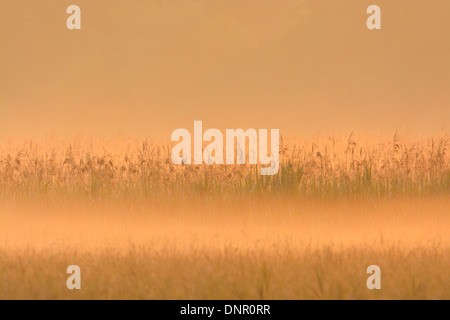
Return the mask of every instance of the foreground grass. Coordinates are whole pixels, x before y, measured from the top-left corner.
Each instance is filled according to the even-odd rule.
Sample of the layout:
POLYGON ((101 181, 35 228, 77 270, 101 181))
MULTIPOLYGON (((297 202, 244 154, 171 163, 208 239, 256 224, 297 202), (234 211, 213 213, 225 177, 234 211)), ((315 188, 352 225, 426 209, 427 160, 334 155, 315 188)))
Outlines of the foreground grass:
POLYGON ((140 203, 123 204, 109 203, 47 204, 0 207, 0 298, 5 299, 389 299, 450 299, 450 236, 448 232, 450 224, 450 202, 447 197, 413 198, 404 199, 319 201, 290 198, 284 199, 253 199, 226 203, 193 201, 182 206, 152 206, 140 203), (66 267, 73 264, 80 265, 82 274, 82 290, 69 291, 66 287, 66 267), (366 267, 375 264, 381 267, 383 289, 370 291, 366 287, 366 267))
POLYGON ((120 252, 112 249, 90 252, 84 252, 78 249, 37 251, 29 250, 14 252, 2 249, 0 264, 0 299, 450 299, 450 274, 447 269, 450 264, 450 248, 437 245, 428 245, 406 248, 391 245, 375 246, 362 246, 342 248, 330 246, 318 248, 291 246, 287 243, 278 243, 269 248, 251 247, 244 249, 227 245, 219 250, 195 247, 186 252, 181 252, 169 244, 161 250, 154 250, 151 245, 120 252), (65 286, 66 277, 65 270, 75 260, 82 269, 82 289, 70 291, 65 286), (382 290, 368 290, 366 286, 366 267, 376 262, 382 270, 382 290))

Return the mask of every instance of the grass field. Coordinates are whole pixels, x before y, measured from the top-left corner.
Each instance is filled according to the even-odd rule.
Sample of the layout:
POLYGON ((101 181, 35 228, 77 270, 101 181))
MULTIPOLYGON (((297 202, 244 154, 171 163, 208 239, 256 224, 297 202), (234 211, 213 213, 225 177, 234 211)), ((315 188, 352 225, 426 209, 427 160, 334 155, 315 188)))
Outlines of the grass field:
POLYGON ((256 166, 175 166, 169 161, 170 146, 138 141, 90 141, 82 140, 15 143, 2 145, 0 151, 0 299, 94 299, 107 298, 130 299, 384 299, 450 299, 450 168, 447 137, 405 141, 397 136, 386 139, 358 139, 351 137, 318 139, 311 141, 282 141, 280 172, 273 177, 260 177, 256 166), (82 290, 66 289, 66 267, 73 264, 80 265, 82 273, 82 290), (373 264, 380 265, 382 290, 367 290, 366 267, 373 264))

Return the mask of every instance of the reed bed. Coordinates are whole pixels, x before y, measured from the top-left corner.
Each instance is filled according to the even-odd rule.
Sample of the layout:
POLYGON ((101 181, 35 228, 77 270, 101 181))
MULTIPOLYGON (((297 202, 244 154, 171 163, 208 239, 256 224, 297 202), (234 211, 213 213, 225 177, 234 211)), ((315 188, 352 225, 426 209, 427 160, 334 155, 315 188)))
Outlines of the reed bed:
POLYGON ((339 197, 387 197, 401 195, 425 195, 448 194, 450 190, 450 168, 447 137, 431 138, 423 140, 400 140, 396 134, 389 140, 379 141, 372 139, 362 139, 358 141, 352 134, 345 139, 326 138, 321 141, 280 140, 280 168, 277 174, 270 176, 260 176, 258 165, 174 165, 170 158, 171 145, 156 145, 148 141, 120 143, 120 148, 112 141, 106 146, 100 142, 97 148, 93 144, 82 140, 60 141, 58 145, 36 143, 30 140, 21 145, 3 146, 0 150, 0 199, 7 201, 15 200, 20 201, 28 199, 93 200, 166 199, 171 200, 201 197, 244 197, 254 194, 328 198, 339 197))

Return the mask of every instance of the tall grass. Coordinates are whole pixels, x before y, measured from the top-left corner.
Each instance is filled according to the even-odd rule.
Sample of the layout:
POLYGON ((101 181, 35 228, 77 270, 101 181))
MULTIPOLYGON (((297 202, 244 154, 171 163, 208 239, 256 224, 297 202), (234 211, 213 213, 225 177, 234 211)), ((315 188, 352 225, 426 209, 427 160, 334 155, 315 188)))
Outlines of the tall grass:
POLYGON ((126 149, 115 151, 104 148, 97 150, 79 141, 71 141, 57 147, 41 146, 30 141, 20 146, 3 147, 0 152, 0 198, 5 201, 44 198, 66 200, 73 199, 104 200, 147 199, 182 199, 208 196, 233 197, 255 194, 288 195, 304 197, 356 197, 367 196, 382 197, 400 195, 419 195, 448 194, 450 190, 450 170, 447 138, 429 139, 425 141, 411 141, 403 142, 395 135, 391 141, 355 140, 352 134, 346 141, 337 141, 333 137, 319 143, 295 140, 292 144, 281 141, 280 152, 280 168, 278 174, 271 176, 260 176, 258 165, 174 165, 170 159, 170 145, 151 145, 146 141, 136 144, 128 144, 126 149))

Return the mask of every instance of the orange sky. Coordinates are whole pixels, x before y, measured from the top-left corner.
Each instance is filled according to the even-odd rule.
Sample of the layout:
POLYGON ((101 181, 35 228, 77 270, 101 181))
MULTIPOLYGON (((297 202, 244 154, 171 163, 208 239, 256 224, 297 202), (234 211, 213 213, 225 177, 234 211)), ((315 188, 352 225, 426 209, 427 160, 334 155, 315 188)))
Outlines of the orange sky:
POLYGON ((193 130, 193 120, 203 120, 204 128, 279 128, 282 134, 294 133, 301 135, 341 131, 363 130, 392 132, 396 129, 417 133, 449 131, 450 110, 450 0, 369 0, 225 0, 221 1, 201 0, 156 1, 121 0, 62 0, 22 1, 0 0, 0 137, 23 137, 51 133, 89 133, 169 136, 174 129, 184 127, 193 130), (70 32, 66 27, 66 7, 71 4, 80 5, 82 13, 82 30, 70 32), (366 7, 372 4, 380 5, 382 13, 382 30, 371 31, 366 28, 366 7))

